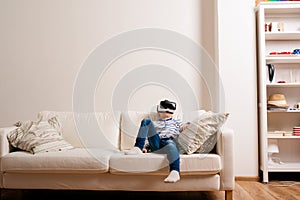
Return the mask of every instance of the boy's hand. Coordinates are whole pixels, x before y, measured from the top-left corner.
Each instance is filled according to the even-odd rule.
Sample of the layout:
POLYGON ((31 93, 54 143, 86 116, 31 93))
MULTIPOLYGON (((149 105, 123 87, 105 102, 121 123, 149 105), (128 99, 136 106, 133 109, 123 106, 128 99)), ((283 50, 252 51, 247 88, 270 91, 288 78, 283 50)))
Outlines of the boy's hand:
POLYGON ((187 128, 190 123, 190 122, 187 123, 181 126, 180 131, 181 132, 187 128))
POLYGON ((143 154, 144 153, 147 153, 147 149, 143 148, 145 149, 142 149, 143 154))

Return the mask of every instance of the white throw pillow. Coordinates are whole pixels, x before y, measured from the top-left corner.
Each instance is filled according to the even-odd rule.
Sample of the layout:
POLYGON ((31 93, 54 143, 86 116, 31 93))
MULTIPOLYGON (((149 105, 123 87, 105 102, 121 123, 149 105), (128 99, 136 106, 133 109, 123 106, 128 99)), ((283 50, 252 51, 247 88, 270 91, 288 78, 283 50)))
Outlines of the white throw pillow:
POLYGON ((18 127, 12 131, 7 135, 8 140, 13 147, 23 150, 27 151, 34 154, 37 153, 55 151, 60 151, 68 149, 75 148, 71 144, 64 140, 61 133, 61 127, 59 122, 56 116, 52 116, 48 118, 45 118, 39 113, 37 121, 30 121, 30 120, 23 122, 20 121, 16 123, 18 127))
POLYGON ((204 153, 209 153, 214 147, 217 141, 218 135, 222 126, 226 121, 229 114, 227 113, 216 113, 209 111, 203 114, 202 114, 191 122, 185 130, 180 133, 177 139, 178 147, 180 155, 181 154, 204 153))

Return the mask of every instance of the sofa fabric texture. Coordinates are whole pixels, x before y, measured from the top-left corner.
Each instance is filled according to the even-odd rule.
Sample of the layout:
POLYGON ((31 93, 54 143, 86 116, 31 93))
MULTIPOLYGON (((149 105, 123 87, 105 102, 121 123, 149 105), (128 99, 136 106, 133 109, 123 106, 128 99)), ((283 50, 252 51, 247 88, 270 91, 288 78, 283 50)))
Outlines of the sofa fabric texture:
MULTIPOLYGON (((220 128, 214 151, 207 153, 180 154, 181 180, 175 183, 163 183, 164 178, 169 174, 166 155, 151 153, 147 153, 140 155, 128 155, 124 153, 133 147, 141 120, 146 117, 155 118, 157 113, 132 111, 120 112, 79 113, 52 111, 43 111, 39 113, 44 117, 56 116, 61 126, 61 135, 65 141, 71 144, 73 148, 62 151, 54 151, 37 153, 33 154, 29 151, 12 148, 7 136, 15 130, 16 126, 0 128, 0 187, 6 189, 72 189, 95 190, 117 190, 140 191, 205 191, 209 190, 232 191, 234 187, 233 161, 234 145, 233 140, 234 130, 226 128, 220 128)), ((175 113, 174 117, 183 117, 183 121, 189 121, 206 112, 200 110, 186 115, 175 113)))

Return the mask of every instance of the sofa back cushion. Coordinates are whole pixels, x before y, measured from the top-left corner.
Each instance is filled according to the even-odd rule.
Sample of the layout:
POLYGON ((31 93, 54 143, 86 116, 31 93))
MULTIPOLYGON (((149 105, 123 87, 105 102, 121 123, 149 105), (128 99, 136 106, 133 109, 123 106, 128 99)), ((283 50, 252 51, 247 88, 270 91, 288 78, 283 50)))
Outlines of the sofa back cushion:
POLYGON ((120 148, 122 150, 126 150, 131 149, 134 145, 135 141, 138 131, 141 121, 143 118, 147 118, 149 117, 149 113, 145 112, 132 111, 128 111, 126 112, 122 112, 121 117, 121 134, 120 139, 121 137, 120 148))
POLYGON ((114 112, 116 113, 108 112, 86 113, 65 112, 55 111, 41 111, 42 115, 52 115, 57 116, 61 124, 62 128, 62 135, 64 139, 70 143, 75 147, 83 148, 84 147, 90 148, 103 147, 107 148, 111 147, 119 149, 119 138, 120 112, 114 112))

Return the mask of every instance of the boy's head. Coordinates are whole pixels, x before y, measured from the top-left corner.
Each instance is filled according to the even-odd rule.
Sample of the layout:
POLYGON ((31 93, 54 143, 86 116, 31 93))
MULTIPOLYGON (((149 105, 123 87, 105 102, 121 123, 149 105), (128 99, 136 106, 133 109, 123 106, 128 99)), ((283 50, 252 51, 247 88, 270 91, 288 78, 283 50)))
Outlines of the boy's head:
POLYGON ((157 107, 157 112, 160 113, 167 113, 172 115, 172 113, 173 115, 176 109, 176 103, 168 100, 162 100, 164 101, 160 101, 160 103, 157 107))

